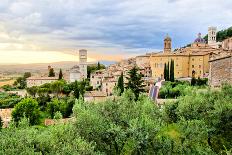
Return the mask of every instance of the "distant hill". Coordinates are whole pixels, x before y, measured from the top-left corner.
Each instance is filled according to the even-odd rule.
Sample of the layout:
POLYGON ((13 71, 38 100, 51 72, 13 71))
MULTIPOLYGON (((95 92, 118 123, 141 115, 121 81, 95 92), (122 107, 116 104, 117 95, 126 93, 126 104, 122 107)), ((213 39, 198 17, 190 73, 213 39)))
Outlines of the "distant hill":
MULTIPOLYGON (((59 70, 61 67, 63 70, 67 70, 74 66, 78 64, 78 62, 74 62, 68 61, 66 62, 62 62, 48 63, 44 63, 26 64, 0 64, 0 73, 19 73, 30 72, 35 73, 40 72, 47 71, 48 66, 51 65, 55 70, 59 70)), ((100 63, 106 65, 104 66, 109 66, 111 64, 116 63, 113 61, 100 61, 100 63)), ((94 63, 98 63, 96 62, 91 62, 90 64, 94 63)))
MULTIPOLYGON (((221 30, 217 32, 217 40, 218 42, 222 42, 223 40, 228 38, 231 37, 232 37, 232 27, 230 27, 224 30, 221 30)), ((207 42, 208 40, 208 33, 204 38, 207 42)))

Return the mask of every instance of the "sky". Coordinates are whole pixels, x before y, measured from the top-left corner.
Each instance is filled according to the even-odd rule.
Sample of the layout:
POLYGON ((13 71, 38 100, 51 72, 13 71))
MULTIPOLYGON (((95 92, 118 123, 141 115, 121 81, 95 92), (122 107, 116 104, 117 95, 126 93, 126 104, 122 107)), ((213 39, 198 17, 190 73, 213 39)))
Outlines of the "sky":
POLYGON ((8 64, 19 63, 23 64, 32 63, 44 63, 64 61, 78 61, 78 50, 83 48, 88 50, 88 61, 103 61, 101 60, 115 61, 151 52, 161 51, 163 48, 163 39, 168 33, 172 40, 173 49, 180 47, 192 42, 200 31, 204 36, 209 26, 215 26, 220 30, 232 26, 232 0, 226 0, 221 1, 217 0, 0 0, 0 64, 8 64))

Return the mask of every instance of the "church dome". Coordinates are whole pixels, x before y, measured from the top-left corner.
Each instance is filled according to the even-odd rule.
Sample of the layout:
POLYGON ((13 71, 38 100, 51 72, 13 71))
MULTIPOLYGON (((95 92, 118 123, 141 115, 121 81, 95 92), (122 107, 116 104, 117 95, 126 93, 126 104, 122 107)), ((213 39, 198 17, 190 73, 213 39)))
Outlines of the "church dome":
POLYGON ((205 40, 201 37, 201 33, 199 33, 198 36, 199 37, 195 39, 194 43, 205 43, 205 40))

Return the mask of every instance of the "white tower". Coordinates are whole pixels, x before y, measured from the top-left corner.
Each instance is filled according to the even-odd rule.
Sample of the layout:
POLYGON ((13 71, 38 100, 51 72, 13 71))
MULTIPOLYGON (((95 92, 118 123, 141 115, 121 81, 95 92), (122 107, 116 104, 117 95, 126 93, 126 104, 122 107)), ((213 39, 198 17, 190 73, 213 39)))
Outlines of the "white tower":
POLYGON ((215 27, 209 27, 208 30, 208 45, 212 47, 216 46, 216 42, 217 44, 216 40, 217 28, 215 27))
POLYGON ((82 49, 80 50, 79 51, 79 66, 82 80, 83 79, 87 78, 87 50, 83 49, 82 49))

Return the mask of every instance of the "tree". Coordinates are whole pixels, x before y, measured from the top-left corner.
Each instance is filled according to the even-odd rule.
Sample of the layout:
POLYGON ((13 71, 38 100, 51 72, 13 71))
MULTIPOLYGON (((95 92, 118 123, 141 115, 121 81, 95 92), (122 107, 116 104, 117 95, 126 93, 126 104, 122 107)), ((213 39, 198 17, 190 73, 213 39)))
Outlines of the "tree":
POLYGON ((135 95, 136 99, 137 100, 139 96, 140 93, 145 91, 144 88, 143 82, 145 82, 142 79, 142 74, 139 74, 138 71, 139 69, 136 67, 134 67, 128 72, 129 76, 128 78, 127 76, 128 84, 127 82, 127 87, 125 88, 130 89, 131 89, 135 95))
POLYGON ((59 75, 59 80, 63 79, 63 74, 61 69, 60 68, 59 75))
POLYGON ((38 87, 34 86, 33 86, 29 88, 26 88, 27 93, 32 96, 35 97, 38 90, 38 87))
POLYGON ((1 130, 3 126, 3 122, 1 116, 0 117, 0 130, 1 130))
POLYGON ((124 84, 123 73, 123 71, 118 79, 117 88, 119 90, 119 94, 121 97, 121 95, 124 91, 124 84))
POLYGON ((164 78, 167 82, 167 64, 165 62, 164 66, 164 70, 163 74, 164 76, 164 78))
POLYGON ((26 79, 30 77, 31 77, 31 73, 29 72, 25 72, 23 77, 26 79))
POLYGON ((51 91, 56 94, 57 98, 59 95, 60 94, 61 94, 63 90, 64 84, 65 86, 65 81, 61 80, 57 80, 59 81, 56 81, 52 83, 51 84, 51 91))
POLYGON ((194 86, 196 85, 197 81, 195 77, 192 77, 191 81, 191 85, 194 86))
POLYGON ((80 95, 80 92, 79 85, 78 81, 76 81, 72 83, 72 88, 74 92, 74 95, 76 99, 79 99, 80 95))
POLYGON ((101 65, 99 61, 97 65, 97 70, 100 70, 101 69, 101 65))
POLYGON ((168 61, 167 70, 167 80, 165 81, 170 81, 170 68, 169 63, 168 61))
POLYGON ((52 67, 49 71, 49 73, 48 77, 55 77, 55 73, 53 68, 52 67))
POLYGON ((174 82, 175 78, 174 77, 174 60, 171 60, 170 71, 170 81, 173 82, 174 82))
POLYGON ((16 105, 14 108, 13 112, 12 110, 12 115, 13 119, 15 122, 19 122, 24 116, 29 119, 30 124, 33 125, 39 124, 40 115, 40 111, 38 103, 35 99, 30 98, 26 98, 24 99, 17 104, 16 105))

